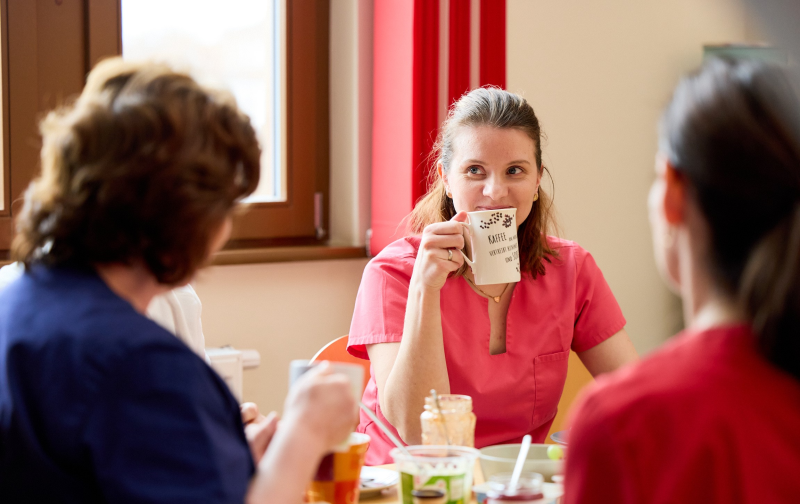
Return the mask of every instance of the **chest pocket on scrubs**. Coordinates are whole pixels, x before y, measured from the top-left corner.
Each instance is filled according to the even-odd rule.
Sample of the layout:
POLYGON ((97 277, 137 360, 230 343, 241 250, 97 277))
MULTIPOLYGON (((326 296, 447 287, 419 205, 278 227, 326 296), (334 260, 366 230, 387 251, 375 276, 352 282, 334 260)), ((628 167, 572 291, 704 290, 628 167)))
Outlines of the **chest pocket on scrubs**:
POLYGON ((569 356, 570 350, 537 356, 534 360, 535 394, 535 398, 532 421, 532 428, 536 428, 549 421, 555 417, 558 403, 562 394, 567 374, 569 356))

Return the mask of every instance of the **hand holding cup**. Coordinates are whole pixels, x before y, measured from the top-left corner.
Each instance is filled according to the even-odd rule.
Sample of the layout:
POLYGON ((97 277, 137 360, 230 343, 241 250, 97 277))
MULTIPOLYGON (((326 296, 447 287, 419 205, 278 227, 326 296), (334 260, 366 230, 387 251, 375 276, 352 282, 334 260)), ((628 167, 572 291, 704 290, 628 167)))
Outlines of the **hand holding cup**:
POLYGON ((471 212, 467 213, 467 223, 463 225, 468 228, 470 236, 472 259, 462 252, 464 258, 472 270, 476 285, 498 284, 519 282, 521 277, 516 218, 516 209, 512 208, 499 209, 471 212))
POLYGON ((449 221, 431 224, 425 227, 422 234, 420 245, 412 276, 412 281, 421 282, 423 287, 439 290, 443 287, 449 274, 457 270, 464 264, 464 259, 459 251, 465 247, 464 232, 464 223, 467 219, 467 212, 460 212, 449 221))
POLYGON ((351 381, 346 375, 334 372, 329 362, 325 362, 313 366, 298 378, 290 390, 284 409, 284 422, 291 423, 301 428, 310 436, 318 438, 321 454, 344 441, 352 431, 358 420, 358 408, 353 396, 351 381))

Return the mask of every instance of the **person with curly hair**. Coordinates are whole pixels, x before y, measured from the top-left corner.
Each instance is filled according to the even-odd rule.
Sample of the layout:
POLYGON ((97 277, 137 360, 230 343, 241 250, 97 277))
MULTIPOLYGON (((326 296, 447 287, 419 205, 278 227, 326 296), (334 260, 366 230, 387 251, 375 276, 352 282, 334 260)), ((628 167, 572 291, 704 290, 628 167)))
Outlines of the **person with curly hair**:
POLYGON ((4 502, 163 502, 168 503, 297 502, 324 452, 347 437, 357 415, 348 380, 323 365, 304 376, 288 395, 280 428, 276 416, 264 417, 249 407, 242 410, 220 377, 196 353, 144 314, 153 298, 187 282, 228 239, 235 204, 258 185, 260 151, 253 127, 228 94, 205 89, 188 76, 164 66, 113 59, 101 63, 90 73, 84 90, 73 104, 52 112, 42 122, 41 176, 28 187, 12 247, 13 258, 24 263, 25 273, 0 293, 0 493, 4 502))

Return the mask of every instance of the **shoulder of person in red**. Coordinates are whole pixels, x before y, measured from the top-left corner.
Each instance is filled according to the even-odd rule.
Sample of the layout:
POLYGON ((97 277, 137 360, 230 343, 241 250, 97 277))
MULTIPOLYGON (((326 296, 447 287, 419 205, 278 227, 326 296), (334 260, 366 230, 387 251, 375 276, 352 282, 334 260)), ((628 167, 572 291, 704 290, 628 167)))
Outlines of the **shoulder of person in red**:
MULTIPOLYGON (((620 502, 628 502, 622 495, 649 502, 654 492, 664 492, 663 483, 670 480, 673 496, 695 492, 701 481, 708 481, 700 487, 718 497, 715 487, 736 478, 725 491, 751 486, 742 476, 769 478, 790 470, 800 474, 800 393, 800 382, 773 366, 757 353, 753 335, 746 325, 715 328, 701 332, 685 331, 643 361, 598 379, 581 398, 572 413, 567 476, 568 483, 576 492, 566 502, 594 502, 580 495, 601 482, 614 483, 620 502), (780 471, 774 471, 776 464, 781 464, 780 471)), ((800 492, 800 482, 794 484, 800 492)))

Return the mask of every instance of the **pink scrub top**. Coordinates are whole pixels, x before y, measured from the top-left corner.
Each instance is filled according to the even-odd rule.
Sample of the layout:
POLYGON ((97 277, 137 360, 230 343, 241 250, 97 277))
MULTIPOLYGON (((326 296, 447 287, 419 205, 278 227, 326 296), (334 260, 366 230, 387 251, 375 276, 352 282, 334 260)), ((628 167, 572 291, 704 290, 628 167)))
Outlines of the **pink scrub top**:
MULTIPOLYGON (((578 353, 588 350, 621 330, 626 323, 619 306, 601 272, 590 254, 573 242, 548 236, 549 245, 559 251, 559 257, 545 263, 546 273, 534 279, 526 273, 514 289, 507 319, 505 354, 493 355, 489 352, 490 324, 488 313, 488 299, 475 292, 462 277, 448 278, 441 292, 441 312, 444 348, 451 393, 471 395, 476 418, 475 447, 519 442, 525 434, 531 434, 534 442, 543 442, 554 418, 566 378, 570 348, 578 353)), ((348 351, 354 356, 367 359, 366 344, 401 342, 409 284, 420 241, 420 236, 411 236, 392 242, 366 266, 359 290, 349 336, 348 351)), ((367 433, 371 439, 366 465, 391 463, 390 451, 394 445, 362 411, 358 431, 367 433)), ((373 368, 362 401, 388 425, 380 407, 373 368)))

